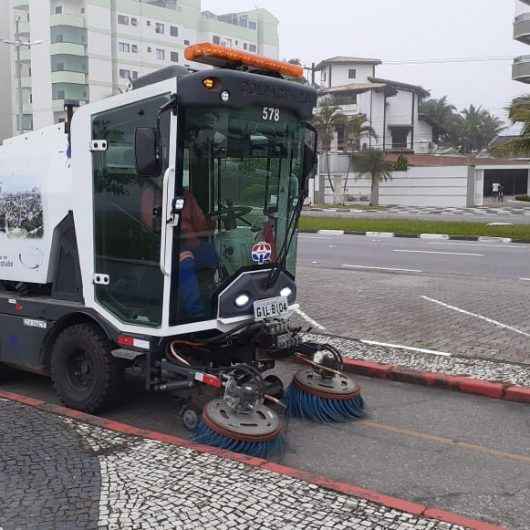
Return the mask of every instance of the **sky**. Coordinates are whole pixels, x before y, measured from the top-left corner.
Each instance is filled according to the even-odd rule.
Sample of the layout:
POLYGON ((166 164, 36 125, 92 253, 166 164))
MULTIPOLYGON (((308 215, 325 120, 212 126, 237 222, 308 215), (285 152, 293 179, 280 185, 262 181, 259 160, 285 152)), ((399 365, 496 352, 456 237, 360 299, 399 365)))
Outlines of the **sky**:
MULTIPOLYGON (((382 0, 328 0, 317 2, 312 0, 203 0, 203 8, 218 13, 252 9, 256 7, 267 8, 280 19, 280 58, 301 58, 306 65, 337 55, 342 55, 380 58, 384 61, 403 61, 464 58, 513 57, 530 53, 530 47, 513 41, 513 22, 516 3, 512 0, 382 0)), ((511 80, 511 60, 438 64, 381 65, 376 72, 379 77, 420 85, 429 90, 436 99, 445 95, 459 110, 472 104, 479 105, 504 118, 506 105, 515 97, 530 92, 530 87, 511 80)))

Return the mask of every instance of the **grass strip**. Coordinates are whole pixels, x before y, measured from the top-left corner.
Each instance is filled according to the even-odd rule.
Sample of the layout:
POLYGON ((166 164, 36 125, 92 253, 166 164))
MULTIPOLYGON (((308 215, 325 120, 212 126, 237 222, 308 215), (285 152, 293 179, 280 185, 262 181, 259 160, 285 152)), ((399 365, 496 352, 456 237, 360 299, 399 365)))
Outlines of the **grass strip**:
POLYGON ((494 226, 490 226, 486 223, 466 222, 426 221, 411 219, 356 219, 332 217, 317 217, 303 216, 300 221, 300 230, 312 232, 320 230, 341 230, 360 233, 369 232, 392 232, 407 235, 414 235, 426 233, 441 234, 447 234, 451 236, 474 237, 483 236, 511 238, 517 240, 530 240, 530 225, 494 226))

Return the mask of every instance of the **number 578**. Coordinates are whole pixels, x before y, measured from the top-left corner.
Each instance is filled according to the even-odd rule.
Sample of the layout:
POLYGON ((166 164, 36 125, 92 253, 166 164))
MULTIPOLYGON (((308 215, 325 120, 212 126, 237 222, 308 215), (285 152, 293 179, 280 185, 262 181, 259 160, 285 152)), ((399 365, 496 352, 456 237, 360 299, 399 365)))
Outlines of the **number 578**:
POLYGON ((264 107, 262 113, 262 119, 265 121, 270 121, 279 122, 280 120, 280 110, 279 108, 271 107, 264 107))

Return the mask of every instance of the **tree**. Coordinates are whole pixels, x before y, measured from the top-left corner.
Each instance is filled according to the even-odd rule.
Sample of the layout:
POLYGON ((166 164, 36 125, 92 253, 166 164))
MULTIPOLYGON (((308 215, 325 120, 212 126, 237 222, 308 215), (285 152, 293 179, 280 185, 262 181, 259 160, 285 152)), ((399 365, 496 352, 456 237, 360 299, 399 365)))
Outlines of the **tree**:
POLYGON ((334 138, 338 126, 345 124, 347 118, 341 111, 339 107, 334 104, 333 100, 327 98, 317 109, 313 121, 313 125, 317 131, 319 136, 320 148, 326 155, 328 180, 332 191, 335 192, 334 186, 331 180, 330 163, 330 159, 329 155, 331 148, 331 144, 334 138))
POLYGON ((509 119, 514 123, 522 123, 522 129, 519 137, 515 138, 496 146, 492 150, 493 154, 497 156, 530 156, 530 95, 526 95, 521 97, 514 99, 508 109, 509 119))
POLYGON ((456 107, 448 103, 447 96, 437 99, 432 99, 424 101, 421 106, 420 113, 425 121, 431 125, 433 134, 433 142, 438 145, 444 145, 448 143, 450 132, 455 120, 456 112, 456 107))
POLYGON ((352 154, 352 160, 353 168, 358 174, 358 178, 367 177, 371 180, 371 195, 370 206, 378 206, 379 202, 379 186, 380 182, 392 179, 393 163, 385 161, 385 153, 380 150, 371 149, 366 151, 352 154))
POLYGON ((366 115, 362 114, 357 114, 345 120, 344 126, 346 143, 347 149, 353 152, 361 150, 361 140, 363 136, 368 136, 377 140, 377 135, 374 129, 368 124, 366 115))
MULTIPOLYGON (((351 117, 345 118, 344 128, 345 134, 345 139, 346 151, 353 153, 361 150, 361 140, 363 136, 368 136, 377 140, 377 135, 374 129, 368 124, 366 115, 362 114, 358 114, 351 117)), ((350 172, 352 165, 352 158, 350 157, 344 183, 344 194, 346 194, 350 172)))
POLYGON ((478 152, 485 148, 498 134, 503 128, 503 122, 498 118, 480 106, 476 107, 471 104, 468 109, 463 109, 461 113, 461 118, 455 123, 455 139, 459 144, 462 152, 467 153, 478 152))

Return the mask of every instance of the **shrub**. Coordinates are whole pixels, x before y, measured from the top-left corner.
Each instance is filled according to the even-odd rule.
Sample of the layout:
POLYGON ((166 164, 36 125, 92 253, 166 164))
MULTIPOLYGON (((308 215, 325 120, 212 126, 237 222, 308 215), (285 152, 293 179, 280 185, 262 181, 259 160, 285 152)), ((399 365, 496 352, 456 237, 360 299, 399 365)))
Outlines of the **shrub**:
POLYGON ((528 195, 519 195, 521 196, 517 196, 514 198, 518 201, 521 201, 530 202, 530 196, 528 195))

